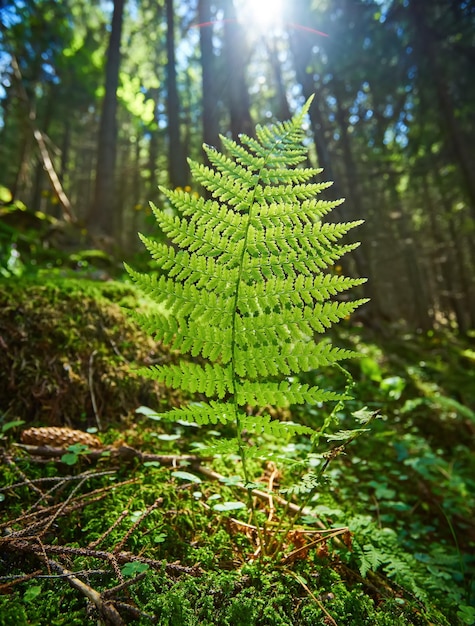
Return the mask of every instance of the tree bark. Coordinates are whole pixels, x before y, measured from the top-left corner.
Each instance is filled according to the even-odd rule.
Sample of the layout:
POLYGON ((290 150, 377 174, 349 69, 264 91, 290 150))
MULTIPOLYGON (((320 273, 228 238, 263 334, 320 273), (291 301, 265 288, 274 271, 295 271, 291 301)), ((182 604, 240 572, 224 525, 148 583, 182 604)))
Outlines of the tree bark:
POLYGON ((200 44, 202 75, 203 110, 202 114, 203 136, 203 143, 217 148, 219 145, 219 133, 216 88, 215 90, 216 73, 215 60, 213 48, 213 32, 211 22, 211 15, 210 0, 199 0, 198 11, 198 18, 201 25, 200 32, 200 44))
POLYGON ((278 109, 278 118, 281 120, 289 120, 292 116, 287 97, 282 71, 281 63, 279 57, 278 42, 276 37, 273 37, 266 45, 268 53, 268 57, 273 73, 276 86, 278 109))
POLYGON ((167 30, 166 42, 167 54, 167 100, 168 130, 169 179, 172 187, 185 187, 188 183, 188 165, 186 160, 186 156, 180 130, 180 103, 177 85, 175 42, 174 5, 173 0, 166 0, 166 8, 167 30))
POLYGON ((115 172, 117 145, 117 123, 116 119, 117 107, 117 91, 121 58, 120 47, 123 18, 124 0, 114 0, 114 5, 106 65, 105 88, 105 94, 102 107, 99 129, 99 138, 97 154, 96 177, 94 197, 87 221, 87 226, 90 233, 95 236, 103 236, 113 239, 114 233, 116 206, 115 172))
POLYGON ((228 94, 228 103, 230 115, 230 128, 233 139, 238 140, 240 134, 244 133, 250 136, 254 135, 254 126, 250 113, 249 95, 244 70, 245 66, 242 61, 244 36, 240 25, 237 20, 233 0, 224 0, 224 37, 225 59, 227 74, 225 83, 228 94))
POLYGON ((473 174, 474 165, 473 152, 468 145, 458 123, 455 108, 451 94, 451 89, 446 77, 444 68, 438 60, 440 56, 436 46, 435 36, 428 23, 426 15, 427 7, 418 0, 411 0, 408 7, 411 18, 415 28, 414 47, 416 51, 420 71, 424 72, 424 65, 433 81, 439 109, 454 156, 459 168, 469 201, 471 218, 475 221, 475 178, 473 174))

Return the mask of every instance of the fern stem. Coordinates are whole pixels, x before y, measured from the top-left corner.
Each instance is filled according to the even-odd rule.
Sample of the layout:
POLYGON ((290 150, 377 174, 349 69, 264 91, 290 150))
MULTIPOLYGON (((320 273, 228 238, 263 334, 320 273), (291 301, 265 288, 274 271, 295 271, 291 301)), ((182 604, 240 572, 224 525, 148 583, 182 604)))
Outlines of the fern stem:
MULTIPOLYGON (((237 352, 236 331, 236 325, 238 305, 245 261, 245 257, 250 225, 253 211, 255 204, 256 193, 259 182, 262 178, 262 174, 272 153, 270 150, 258 173, 249 204, 249 209, 245 229, 243 246, 240 254, 233 305, 232 309, 233 313, 232 317, 231 338, 232 354, 230 363, 232 374, 232 401, 234 406, 236 425, 236 434, 238 445, 239 455, 241 460, 248 500, 248 506, 250 510, 252 524, 256 527, 262 554, 264 547, 264 542, 261 531, 256 517, 256 513, 252 496, 252 488, 247 463, 247 457, 244 442, 242 436, 242 425, 239 416, 240 412, 237 402, 236 350, 237 352)), ((280 139, 275 143, 281 143, 280 139)))

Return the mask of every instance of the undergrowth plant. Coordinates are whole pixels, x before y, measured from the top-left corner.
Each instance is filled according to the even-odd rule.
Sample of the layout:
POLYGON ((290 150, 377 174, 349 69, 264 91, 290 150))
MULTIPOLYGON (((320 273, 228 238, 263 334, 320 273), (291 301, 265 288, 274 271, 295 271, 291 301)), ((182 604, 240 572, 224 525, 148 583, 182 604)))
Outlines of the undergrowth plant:
POLYGON ((132 312, 133 317, 149 334, 183 355, 178 364, 156 365, 139 370, 141 374, 175 388, 204 395, 208 400, 171 410, 164 417, 200 424, 233 424, 235 436, 211 442, 209 451, 216 453, 239 453, 246 485, 251 485, 247 461, 259 449, 246 444, 245 433, 259 434, 266 433, 287 438, 288 434, 322 435, 308 426, 272 418, 268 413, 255 412, 256 407, 286 407, 297 404, 316 404, 342 400, 346 395, 299 382, 299 374, 325 366, 333 365, 355 355, 352 351, 335 347, 322 335, 331 325, 348 316, 367 300, 338 300, 333 297, 363 283, 365 279, 344 277, 330 271, 335 262, 360 244, 354 243, 341 244, 339 240, 362 221, 335 223, 322 220, 341 202, 318 199, 318 195, 332 183, 313 181, 322 170, 302 166, 307 158, 302 125, 311 103, 311 98, 292 120, 267 127, 256 126, 255 138, 241 134, 240 143, 221 136, 226 155, 209 146, 204 147, 211 167, 189 160, 192 177, 209 192, 209 200, 182 190, 162 190, 174 211, 152 208, 160 230, 168 237, 170 244, 139 235, 155 262, 158 273, 142 274, 125 265, 131 277, 158 305, 152 312, 132 312))

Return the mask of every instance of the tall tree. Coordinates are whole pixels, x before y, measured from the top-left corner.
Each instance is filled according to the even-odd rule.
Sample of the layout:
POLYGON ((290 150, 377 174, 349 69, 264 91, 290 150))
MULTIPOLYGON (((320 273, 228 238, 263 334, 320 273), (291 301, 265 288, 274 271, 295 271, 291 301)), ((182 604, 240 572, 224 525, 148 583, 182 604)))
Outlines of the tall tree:
POLYGON ((224 42, 226 69, 226 86, 230 116, 230 128, 233 138, 237 139, 240 133, 253 134, 254 125, 251 117, 248 87, 246 83, 245 68, 243 61, 245 42, 242 26, 237 19, 233 0, 224 0, 224 42))
MULTIPOLYGON (((475 221, 475 179, 473 172, 475 161, 469 137, 459 126, 460 108, 458 111, 454 99, 458 96, 460 101, 460 84, 456 76, 448 77, 446 67, 441 61, 440 49, 447 46, 446 40, 449 34, 444 34, 445 25, 450 19, 451 7, 445 3, 438 1, 430 4, 426 4, 411 0, 407 5, 409 13, 414 29, 414 47, 416 51, 420 72, 426 70, 431 77, 433 84, 442 122, 445 128, 454 158, 460 170, 465 188, 469 199, 471 216, 475 221), (441 14, 447 16, 441 25, 440 18, 441 14)), ((455 37, 461 31, 454 30, 452 25, 451 35, 455 37)), ((462 8, 462 2, 454 2, 452 6, 462 8)))
POLYGON ((202 75, 202 107, 203 139, 204 143, 213 146, 218 147, 219 143, 219 132, 216 87, 216 66, 213 45, 213 33, 210 0, 199 0, 198 9, 198 17, 200 24, 200 44, 202 75))
POLYGON ((124 0, 114 0, 111 29, 107 54, 105 82, 105 93, 102 106, 99 128, 95 190, 93 203, 88 216, 87 222, 88 230, 94 235, 109 237, 114 237, 115 214, 116 210, 115 172, 117 145, 117 92, 119 81, 119 74, 121 59, 121 53, 120 49, 124 7, 124 0))
POLYGON ((175 36, 174 4, 173 0, 166 0, 166 10, 167 32, 166 40, 167 56, 167 63, 166 67, 167 75, 166 81, 167 87, 168 146, 168 154, 169 158, 168 163, 170 184, 174 187, 183 187, 187 185, 188 181, 188 168, 185 151, 180 128, 180 99, 178 94, 176 61, 175 36))

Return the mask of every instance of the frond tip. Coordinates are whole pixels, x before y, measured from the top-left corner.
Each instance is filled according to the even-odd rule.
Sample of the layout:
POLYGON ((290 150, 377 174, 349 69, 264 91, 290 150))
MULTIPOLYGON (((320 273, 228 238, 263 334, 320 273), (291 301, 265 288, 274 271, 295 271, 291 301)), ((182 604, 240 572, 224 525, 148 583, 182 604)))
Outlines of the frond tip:
POLYGON ((204 394, 210 401, 171 411, 167 417, 204 424, 235 422, 249 428, 254 419, 254 430, 267 433, 306 432, 301 428, 290 425, 280 427, 276 423, 245 417, 239 407, 270 405, 282 407, 300 403, 317 403, 342 400, 342 395, 290 381, 289 377, 354 356, 351 351, 335 348, 327 341, 318 341, 316 337, 352 312, 366 300, 338 300, 340 294, 361 284, 365 280, 333 275, 330 269, 341 256, 353 250, 358 244, 339 241, 362 222, 332 223, 321 221, 342 201, 325 201, 317 197, 330 183, 315 182, 321 171, 303 166, 307 159, 302 123, 310 105, 311 99, 292 120, 267 127, 257 127, 255 138, 243 135, 240 144, 223 136, 226 155, 206 146, 210 166, 189 161, 193 178, 208 191, 209 200, 181 190, 162 190, 174 212, 152 208, 158 225, 169 241, 160 242, 148 237, 140 236, 155 262, 156 272, 145 276, 126 266, 130 276, 158 305, 149 313, 133 312, 134 319, 159 340, 195 359, 183 358, 178 365, 161 365, 139 370, 142 374, 188 392, 204 394))

